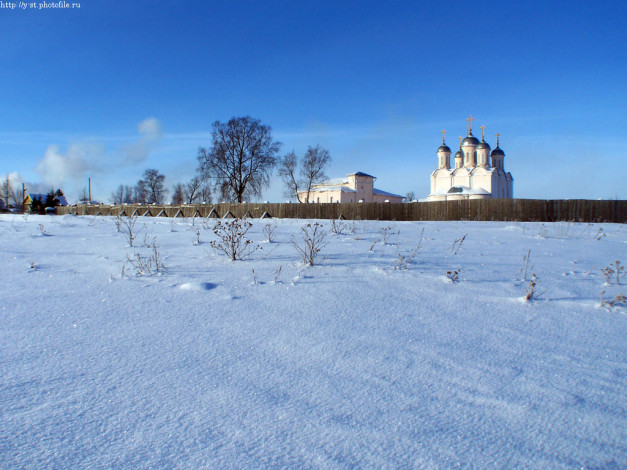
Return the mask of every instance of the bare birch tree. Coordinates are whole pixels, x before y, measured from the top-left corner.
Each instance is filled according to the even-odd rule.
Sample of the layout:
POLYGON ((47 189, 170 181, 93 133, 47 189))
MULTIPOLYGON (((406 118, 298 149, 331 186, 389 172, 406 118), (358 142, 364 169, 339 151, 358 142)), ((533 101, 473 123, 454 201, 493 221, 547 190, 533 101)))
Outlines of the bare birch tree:
POLYGON ((213 178, 216 188, 225 200, 233 200, 237 202, 243 202, 246 197, 261 196, 263 189, 268 186, 271 174, 276 162, 276 156, 282 144, 273 140, 271 134, 271 128, 262 124, 259 120, 247 116, 230 119, 227 124, 217 121, 213 124, 212 147, 208 149, 200 147, 198 156, 199 169, 204 178, 213 178))
POLYGON ((181 183, 176 183, 173 187, 172 192, 173 190, 172 197, 172 202, 170 202, 174 205, 180 205, 184 203, 185 202, 184 191, 185 186, 181 183))
POLYGON ((327 178, 325 170, 331 160, 328 150, 317 144, 315 147, 309 146, 300 163, 300 170, 297 171, 298 162, 296 154, 292 152, 280 159, 279 164, 279 174, 282 178, 286 186, 286 196, 293 197, 299 202, 309 202, 310 198, 310 194, 315 184, 327 178))
POLYGON ((165 175, 160 174, 158 170, 154 169, 148 169, 144 172, 143 179, 139 180, 136 187, 137 193, 141 195, 140 199, 145 199, 145 201, 139 201, 151 204, 163 204, 166 192, 165 185, 165 175))
POLYGON ((297 176, 297 168, 298 166, 297 157, 294 151, 292 151, 279 159, 279 167, 278 174, 282 179, 286 187, 285 196, 289 198, 295 198, 299 203, 307 201, 301 201, 299 195, 299 180, 297 176))
POLYGON ((203 203, 211 203, 212 199, 211 194, 211 189, 208 183, 202 179, 199 175, 196 175, 187 183, 183 186, 183 194, 186 204, 203 203))

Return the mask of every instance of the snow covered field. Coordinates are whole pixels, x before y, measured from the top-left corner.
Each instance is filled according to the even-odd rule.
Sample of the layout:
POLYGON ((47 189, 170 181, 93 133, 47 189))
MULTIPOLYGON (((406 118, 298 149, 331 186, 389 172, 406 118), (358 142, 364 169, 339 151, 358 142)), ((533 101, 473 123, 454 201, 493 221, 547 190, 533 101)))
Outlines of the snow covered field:
MULTIPOLYGON (((607 286, 601 270, 618 260, 627 264, 627 227, 623 225, 460 222, 345 222, 340 234, 330 233, 314 267, 303 267, 290 239, 301 240, 303 220, 255 220, 248 236, 261 247, 246 260, 233 262, 210 247, 215 220, 139 218, 134 248, 117 228, 115 218, 1 215, 0 224, 0 468, 627 468, 627 309, 621 301, 601 307, 600 292, 610 303, 627 291, 627 273, 607 286), (151 256, 153 236, 166 270, 140 277, 128 258, 151 256), (533 300, 524 302, 533 274, 538 278, 533 300), (264 232, 267 224, 276 224, 274 243, 267 242, 264 232), (458 282, 450 281, 445 272, 459 270, 458 282), (530 253, 525 277, 523 257, 530 253)), ((328 230, 330 221, 318 221, 328 230)))

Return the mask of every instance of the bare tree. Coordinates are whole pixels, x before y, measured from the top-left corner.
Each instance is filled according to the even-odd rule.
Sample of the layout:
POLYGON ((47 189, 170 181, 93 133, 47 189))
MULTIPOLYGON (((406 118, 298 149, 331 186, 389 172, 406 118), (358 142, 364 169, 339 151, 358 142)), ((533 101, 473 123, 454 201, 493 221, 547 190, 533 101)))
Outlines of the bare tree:
POLYGON ((84 204, 88 204, 90 201, 88 189, 84 187, 81 192, 81 194, 79 198, 79 203, 84 204))
POLYGON ((139 201, 137 202, 144 202, 150 204, 163 204, 164 202, 166 192, 165 185, 165 176, 159 173, 159 171, 155 169, 148 169, 144 172, 143 179, 139 180, 136 187, 136 190, 139 201))
POLYGON ((212 203, 212 194, 211 187, 208 183, 204 182, 200 187, 198 194, 198 202, 207 204, 212 203))
POLYGON ((186 183, 178 183, 173 186, 172 193, 172 204, 178 205, 182 204, 211 203, 211 189, 208 184, 198 174, 186 183))
POLYGON ((410 191, 406 193, 405 198, 405 202, 409 203, 415 200, 415 193, 412 191, 410 191))
POLYGON ((127 185, 119 185, 117 189, 112 193, 110 197, 111 201, 115 204, 129 204, 137 202, 142 203, 146 203, 146 192, 144 187, 139 188, 139 184, 134 187, 127 185))
POLYGON ((6 181, 2 181, 1 192, 1 196, 3 200, 4 204, 4 206, 8 208, 10 204, 10 196, 12 192, 12 185, 11 185, 9 177, 7 175, 6 181))
POLYGON ((132 186, 126 185, 124 187, 124 197, 122 202, 126 204, 130 204, 136 202, 135 200, 134 189, 132 186))
POLYGON ((15 188, 9 178, 8 175, 6 179, 2 184, 0 192, 1 192, 1 196, 7 208, 11 206, 17 208, 21 208, 23 204, 23 200, 21 194, 21 189, 15 188))
POLYGON ((315 147, 309 146, 300 163, 300 169, 296 177, 298 163, 296 154, 292 152, 280 159, 279 164, 279 174, 282 178, 287 188, 286 196, 296 198, 298 202, 309 202, 313 185, 327 178, 324 172, 325 167, 330 163, 331 159, 328 150, 317 144, 315 147))
POLYGON ((278 172, 286 186, 285 196, 290 198, 295 197, 299 203, 307 201, 301 201, 299 195, 299 181, 296 174, 298 165, 297 156, 294 151, 292 151, 279 159, 279 168, 278 172))
POLYGON ((187 204, 192 204, 196 202, 199 198, 199 194, 201 187, 203 183, 200 177, 194 176, 189 182, 184 185, 183 192, 184 199, 187 204))
MULTIPOLYGON (((119 185, 117 189, 112 193, 110 198, 113 203, 116 204, 121 204, 124 202, 125 192, 125 186, 123 185, 119 185)), ((83 200, 84 198, 84 193, 81 199, 83 200)))
POLYGON ((180 205, 184 203, 185 202, 184 191, 184 186, 182 183, 178 183, 174 185, 173 189, 172 202, 170 202, 174 205, 180 205))
POLYGON ((306 193, 306 198, 305 202, 309 202, 310 193, 314 184, 327 178, 324 172, 324 168, 330 163, 331 158, 328 150, 323 148, 319 144, 314 147, 309 146, 302 161, 302 167, 300 173, 304 183, 303 188, 306 193))
POLYGON ((256 196, 261 197, 262 189, 268 186, 271 174, 276 162, 276 156, 281 146, 279 142, 273 140, 271 134, 271 128, 262 124, 259 120, 247 116, 230 119, 227 124, 217 121, 213 124, 212 141, 212 147, 208 149, 200 147, 198 156, 199 170, 204 177, 213 178, 216 186, 224 199, 243 202, 244 198, 256 196))
POLYGON ((14 188, 13 192, 12 197, 14 201, 14 207, 19 210, 23 211, 24 209, 24 194, 22 188, 14 188))
POLYGON ((211 203, 211 189, 208 184, 198 175, 196 175, 187 183, 183 186, 183 194, 186 204, 203 203, 211 203))
POLYGON ((134 203, 146 204, 148 199, 148 194, 143 181, 141 179, 133 188, 133 196, 132 198, 134 203))

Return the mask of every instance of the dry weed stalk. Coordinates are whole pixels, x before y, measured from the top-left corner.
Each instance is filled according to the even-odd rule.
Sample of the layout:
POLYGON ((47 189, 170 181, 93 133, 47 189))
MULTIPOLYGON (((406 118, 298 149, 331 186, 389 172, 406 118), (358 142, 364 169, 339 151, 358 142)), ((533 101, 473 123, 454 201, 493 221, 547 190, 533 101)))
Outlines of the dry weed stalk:
POLYGON ((620 306, 627 306, 627 297, 621 293, 616 295, 614 299, 604 299, 605 289, 600 294, 600 306, 610 309, 620 306))
MULTIPOLYGON (((144 257, 139 253, 135 253, 134 257, 127 256, 127 260, 133 267, 138 276, 149 276, 156 272, 165 271, 166 268, 163 262, 163 259, 156 243, 156 237, 151 244, 152 253, 149 257, 144 257)), ((125 270, 125 264, 122 270, 122 276, 124 276, 125 270)))
POLYGON ((535 274, 533 273, 532 273, 530 282, 527 289, 527 293, 525 297, 525 301, 530 301, 538 297, 537 290, 537 284, 538 280, 535 274))
POLYGON ((400 232, 391 232, 392 228, 391 226, 387 226, 380 229, 379 230, 380 235, 381 233, 383 245, 387 245, 388 243, 388 238, 392 235, 399 235, 400 232))
POLYGON ((624 270, 624 265, 623 267, 618 259, 614 263, 610 263, 608 267, 600 269, 605 279, 605 285, 611 285, 612 279, 615 274, 616 284, 619 285, 620 283, 620 278, 621 274, 624 270))
POLYGON ((213 249, 224 254, 233 261, 245 259, 261 247, 245 236, 252 226, 252 224, 246 220, 237 218, 230 221, 226 221, 218 220, 213 229, 214 234, 218 237, 218 240, 212 240, 210 243, 213 249))
POLYGON ((621 265, 619 260, 617 260, 612 264, 610 264, 614 269, 616 277, 616 285, 620 284, 620 276, 621 274, 624 270, 624 266, 621 265))
POLYGON ((118 231, 125 234, 129 243, 129 246, 134 247, 134 241, 137 235, 142 229, 138 230, 137 231, 135 227, 138 219, 137 216, 133 216, 125 217, 118 216, 116 220, 118 231))
POLYGON ((265 224, 263 228, 263 233, 265 234, 267 242, 271 244, 274 240, 275 236, 275 232, 277 228, 277 225, 274 221, 273 223, 269 223, 265 224))
POLYGON ((376 244, 380 242, 382 240, 378 238, 374 240, 371 245, 369 249, 369 251, 371 251, 372 252, 376 244))
POLYGON ((331 227, 330 229, 331 233, 338 235, 343 234, 344 230, 348 229, 347 228, 346 224, 340 221, 335 221, 337 220, 333 219, 331 221, 331 227))
POLYGON ((395 264, 394 269, 398 269, 407 270, 411 262, 422 248, 423 247, 424 231, 424 227, 421 232, 419 240, 416 246, 412 252, 407 255, 404 255, 400 253, 397 256, 395 264))
POLYGON ((318 223, 309 223, 304 226, 301 229, 303 233, 302 244, 301 244, 292 236, 291 242, 294 247, 300 256, 303 263, 310 266, 313 266, 317 257, 320 252, 327 244, 326 240, 327 234, 322 225, 318 223))
POLYGON ((274 276, 274 284, 276 284, 277 283, 282 271, 282 266, 281 264, 275 273, 274 276))
POLYGON ((526 281, 527 280, 527 276, 528 270, 532 270, 533 269, 533 265, 529 266, 530 256, 530 249, 529 249, 526 255, 523 256, 523 264, 519 271, 519 272, 516 278, 518 280, 526 281))
POLYGON ((446 275, 449 280, 454 283, 459 281, 459 273, 461 270, 462 269, 459 269, 455 270, 450 270, 446 271, 446 275))
POLYGON ((464 234, 461 238, 455 240, 452 245, 451 248, 451 253, 455 256, 462 245, 468 234, 464 234))

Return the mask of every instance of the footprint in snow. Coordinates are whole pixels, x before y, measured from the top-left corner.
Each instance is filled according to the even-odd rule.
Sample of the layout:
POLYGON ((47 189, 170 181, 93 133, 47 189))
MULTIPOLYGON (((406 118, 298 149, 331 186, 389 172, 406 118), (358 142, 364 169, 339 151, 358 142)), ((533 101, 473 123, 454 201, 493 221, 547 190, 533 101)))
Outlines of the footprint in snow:
POLYGON ((193 291, 206 291, 211 290, 217 287, 217 284, 206 282, 191 282, 187 283, 183 283, 178 287, 182 290, 193 291))

